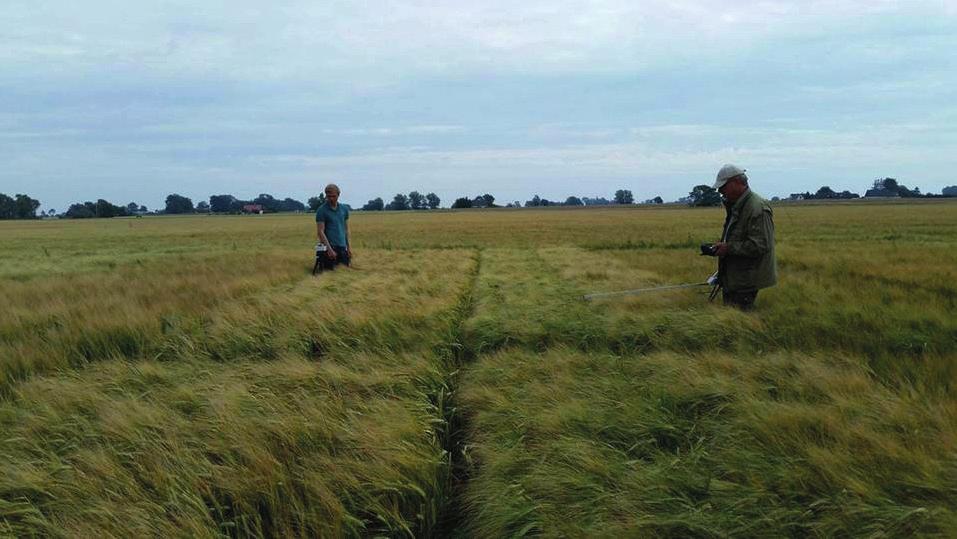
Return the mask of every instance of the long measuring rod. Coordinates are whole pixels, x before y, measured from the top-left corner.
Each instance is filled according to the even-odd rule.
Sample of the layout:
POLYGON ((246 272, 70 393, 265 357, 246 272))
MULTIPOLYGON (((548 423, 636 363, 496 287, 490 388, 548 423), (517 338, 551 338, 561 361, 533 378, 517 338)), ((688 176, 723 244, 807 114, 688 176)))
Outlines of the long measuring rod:
POLYGON ((687 288, 691 288, 703 286, 708 286, 712 284, 708 282, 701 282, 697 283, 692 283, 662 286, 611 292, 593 293, 582 296, 583 300, 592 300, 609 298, 627 296, 638 295, 646 293, 687 288))

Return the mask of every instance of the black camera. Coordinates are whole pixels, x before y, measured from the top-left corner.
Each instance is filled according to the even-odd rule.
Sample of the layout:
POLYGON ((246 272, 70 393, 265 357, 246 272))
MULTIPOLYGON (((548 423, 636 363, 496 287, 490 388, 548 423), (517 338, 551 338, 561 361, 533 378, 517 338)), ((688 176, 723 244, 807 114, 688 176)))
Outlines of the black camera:
POLYGON ((709 243, 704 243, 700 245, 701 255, 708 256, 717 256, 717 245, 709 243))

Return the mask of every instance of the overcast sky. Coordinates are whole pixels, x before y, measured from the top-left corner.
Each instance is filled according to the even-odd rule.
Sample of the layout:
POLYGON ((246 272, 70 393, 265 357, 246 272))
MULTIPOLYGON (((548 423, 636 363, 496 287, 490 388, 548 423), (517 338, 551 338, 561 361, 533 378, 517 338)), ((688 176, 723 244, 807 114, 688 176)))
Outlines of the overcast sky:
POLYGON ((447 206, 455 196, 491 193, 501 202, 541 197, 563 200, 569 195, 610 197, 618 188, 632 189, 637 199, 683 197, 695 183, 710 183, 723 162, 748 168, 755 190, 769 196, 829 186, 861 192, 877 177, 891 176, 928 193, 957 183, 957 0, 899 2, 883 0, 805 1, 522 0, 470 2, 380 1, 82 1, 2 0, 0 12, 0 193, 25 193, 62 212, 70 203, 100 198, 158 208, 172 191, 200 201, 215 193, 251 198, 262 192, 306 200, 332 180, 342 185, 343 201, 358 206, 379 195, 388 201, 396 192, 436 192, 447 206))

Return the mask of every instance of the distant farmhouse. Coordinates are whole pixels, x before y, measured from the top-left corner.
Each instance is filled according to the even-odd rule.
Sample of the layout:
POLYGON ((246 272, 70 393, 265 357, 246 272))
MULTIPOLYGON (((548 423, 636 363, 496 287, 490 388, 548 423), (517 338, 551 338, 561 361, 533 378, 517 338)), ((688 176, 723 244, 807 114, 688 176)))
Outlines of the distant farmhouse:
POLYGON ((243 206, 243 213, 256 214, 264 214, 263 206, 260 204, 247 204, 243 206))

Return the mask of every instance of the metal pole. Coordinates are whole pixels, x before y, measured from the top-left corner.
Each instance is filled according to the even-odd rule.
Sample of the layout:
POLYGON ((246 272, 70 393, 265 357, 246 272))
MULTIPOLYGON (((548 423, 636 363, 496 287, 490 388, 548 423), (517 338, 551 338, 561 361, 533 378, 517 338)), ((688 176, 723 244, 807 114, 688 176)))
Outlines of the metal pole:
POLYGON ((590 300, 614 297, 637 295, 648 292, 653 292, 677 289, 690 288, 710 285, 710 282, 701 282, 699 283, 693 283, 673 285, 629 290, 612 292, 586 294, 581 298, 585 300, 590 300))

